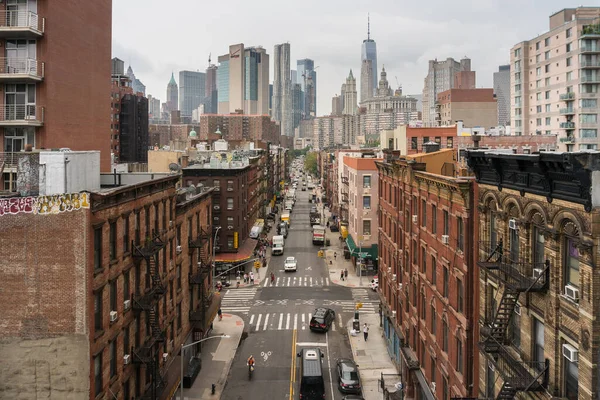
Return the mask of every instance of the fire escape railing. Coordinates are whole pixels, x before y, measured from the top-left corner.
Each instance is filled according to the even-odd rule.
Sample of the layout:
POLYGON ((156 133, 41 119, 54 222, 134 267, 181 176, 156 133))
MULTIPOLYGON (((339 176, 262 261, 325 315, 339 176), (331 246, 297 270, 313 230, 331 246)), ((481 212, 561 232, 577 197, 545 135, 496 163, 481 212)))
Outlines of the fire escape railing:
POLYGON ((513 260, 506 256, 502 239, 494 246, 484 243, 480 243, 480 251, 481 261, 477 262, 481 269, 504 284, 504 289, 500 303, 494 315, 493 321, 482 328, 481 334, 485 339, 479 345, 480 350, 495 366, 502 376, 504 382, 501 390, 498 394, 497 399, 507 400, 515 397, 518 391, 540 391, 547 387, 549 366, 547 358, 544 362, 526 362, 519 359, 507 338, 507 334, 512 316, 515 311, 520 293, 543 292, 549 290, 550 268, 550 262, 534 263, 513 260))

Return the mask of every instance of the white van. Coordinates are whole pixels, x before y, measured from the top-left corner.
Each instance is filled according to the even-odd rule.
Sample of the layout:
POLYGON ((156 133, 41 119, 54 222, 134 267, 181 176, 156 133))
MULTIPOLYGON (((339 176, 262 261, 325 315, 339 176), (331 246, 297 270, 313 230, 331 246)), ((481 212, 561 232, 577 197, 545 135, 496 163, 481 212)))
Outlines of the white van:
POLYGON ((277 235, 272 237, 274 238, 272 239, 273 245, 271 250, 271 254, 274 255, 283 255, 284 253, 284 246, 285 240, 283 235, 277 235))

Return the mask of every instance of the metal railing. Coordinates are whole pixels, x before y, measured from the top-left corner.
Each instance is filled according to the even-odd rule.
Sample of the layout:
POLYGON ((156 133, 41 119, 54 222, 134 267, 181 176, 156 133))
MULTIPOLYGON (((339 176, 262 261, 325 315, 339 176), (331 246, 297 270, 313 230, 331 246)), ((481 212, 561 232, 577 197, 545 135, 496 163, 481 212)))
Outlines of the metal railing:
POLYGON ((6 104, 0 107, 0 122, 22 121, 25 122, 44 122, 44 107, 35 105, 15 104, 6 104))
POLYGON ((38 14, 31 11, 5 10, 0 12, 0 30, 3 28, 30 28, 43 33, 45 28, 45 19, 38 16, 38 14))
POLYGON ((600 60, 582 60, 580 63, 580 67, 584 68, 589 67, 596 67, 600 68, 600 60))
POLYGON ((559 96, 560 101, 561 100, 571 100, 575 99, 575 93, 573 92, 569 92, 561 94, 559 96))
POLYGON ((559 125, 561 129, 574 129, 575 127, 575 123, 573 122, 563 122, 559 125))
POLYGON ((45 71, 44 72, 45 64, 39 60, 28 58, 8 58, 2 57, 0 60, 0 75, 29 75, 34 77, 43 78, 45 71))

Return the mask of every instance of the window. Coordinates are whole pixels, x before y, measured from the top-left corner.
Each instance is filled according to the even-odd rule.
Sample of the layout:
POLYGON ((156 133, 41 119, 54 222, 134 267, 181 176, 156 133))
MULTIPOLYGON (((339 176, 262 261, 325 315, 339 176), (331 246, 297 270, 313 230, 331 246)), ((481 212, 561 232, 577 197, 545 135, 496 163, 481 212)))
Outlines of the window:
POLYGON ((135 213, 135 227, 134 225, 135 233, 135 244, 138 245, 140 244, 141 228, 141 217, 139 211, 135 213))
POLYGON ((110 259, 111 261, 116 259, 116 243, 117 239, 116 226, 116 222, 111 222, 109 226, 110 227, 109 232, 109 251, 110 259))
POLYGON ((130 342, 129 329, 129 325, 123 329, 123 354, 130 354, 130 342))
POLYGON ((457 278, 456 282, 457 284, 457 312, 462 313, 464 309, 464 291, 463 284, 461 280, 457 278))
POLYGON ((453 138, 449 137, 448 137, 446 141, 447 141, 447 148, 453 148, 453 138))
POLYGON ((449 289, 449 271, 447 267, 444 267, 443 270, 443 296, 447 298, 448 297, 449 289))
POLYGON ((548 100, 550 99, 550 91, 545 91, 545 99, 548 100))
POLYGON ((214 181, 213 179, 213 186, 217 189, 215 190, 220 190, 220 180, 215 179, 214 181))
POLYGON ((418 264, 418 250, 417 243, 414 239, 412 242, 413 265, 414 264, 418 264))
POLYGON ((234 184, 233 180, 228 180, 227 183, 227 191, 233 191, 234 189, 234 184))
MULTIPOLYGON (((536 89, 539 89, 541 87, 541 83, 542 83, 541 79, 537 79, 539 80, 536 80, 536 89)), ((515 85, 515 91, 517 91, 517 87, 516 87, 517 85, 515 85)), ((519 84, 518 87, 519 85, 519 90, 521 89, 519 84)))
POLYGON ((462 341, 457 336, 456 341, 456 362, 457 368, 456 366, 456 371, 462 374, 463 372, 463 352, 462 341))
POLYGON ((540 50, 540 42, 537 42, 536 45, 536 50, 540 50))
POLYGON ((418 146, 418 138, 416 137, 411 137, 411 150, 417 150, 418 146))
POLYGON ((371 220, 363 220, 363 235, 371 235, 371 220))
POLYGON ((550 78, 545 78, 545 85, 546 87, 550 86, 550 80, 551 82, 550 78))
POLYGON ((566 249, 567 251, 565 263, 565 272, 566 284, 571 285, 575 287, 579 287, 579 252, 576 246, 576 243, 570 238, 566 238, 566 249))
POLYGON ((537 67, 536 70, 536 76, 541 76, 541 67, 537 67))
POLYGON ((228 218, 227 216, 227 222, 228 226, 233 226, 234 222, 234 217, 229 216, 228 218))
POLYGON ((444 229, 443 234, 445 235, 449 235, 449 214, 447 210, 443 210, 443 219, 444 229))
POLYGON ((550 64, 546 64, 544 68, 545 72, 545 73, 549 73, 550 71, 550 64))
POLYGON ((546 117, 545 120, 545 124, 546 126, 550 126, 551 124, 551 117, 546 117))
POLYGON ((421 225, 422 227, 426 227, 427 223, 427 204, 425 200, 422 200, 421 205, 421 225))
POLYGON ((124 300, 128 300, 130 297, 130 270, 123 272, 123 296, 124 300))
MULTIPOLYGON (((508 330, 508 336, 511 341, 512 345, 516 348, 520 348, 521 342, 521 327, 520 316, 518 312, 513 312, 510 318, 508 330)), ((517 304, 515 306, 515 310, 519 310, 521 305, 517 304)))
POLYGON ((580 114, 580 122, 583 123, 593 124, 597 123, 597 114, 580 114))
POLYGON ((437 328, 436 311, 434 306, 433 304, 429 307, 431 307, 431 333, 432 335, 436 335, 437 328))
POLYGON ((94 296, 94 316, 95 330, 98 332, 103 330, 103 308, 102 291, 97 291, 94 296))
POLYGON ((234 199, 230 197, 231 198, 227 198, 227 210, 233 210, 234 208, 234 199))
POLYGON ((490 223, 490 250, 494 250, 496 248, 497 242, 496 220, 493 213, 490 211, 488 215, 488 216, 490 223))
MULTIPOLYGON (((533 354, 532 361, 542 363, 545 361, 544 350, 544 345, 545 341, 544 336, 544 324, 539 320, 535 318, 532 318, 533 324, 533 335, 532 339, 533 343, 533 354)), ((540 365, 536 365, 537 369, 539 370, 543 367, 540 365)))
POLYGON ((541 61, 541 55, 539 54, 537 54, 535 58, 535 62, 538 63, 541 61))
POLYGON ((437 233, 437 207, 434 205, 432 205, 432 233, 435 234, 437 233))
POLYGON ((97 270, 102 269, 102 229, 103 228, 99 227, 94 229, 94 269, 97 270))
POLYGON ((113 311, 117 311, 117 280, 115 279, 109 283, 110 293, 110 310, 113 311))
POLYGON ((178 292, 181 288, 182 283, 181 276, 181 265, 177 265, 176 271, 177 287, 178 292))
POLYGON ((182 317, 181 308, 181 304, 178 304, 177 307, 177 329, 178 331, 182 329, 182 317))
POLYGON ((567 43, 566 46, 566 51, 567 53, 572 51, 572 43, 567 43))
POLYGON ((547 113, 551 112, 551 104, 546 104, 545 107, 545 112, 547 113))
POLYGON ((542 124, 542 120, 541 118, 537 118, 536 121, 536 126, 541 126, 542 124))
POLYGON ((447 322, 444 318, 443 320, 443 331, 442 346, 442 350, 447 353, 448 351, 448 342, 449 330, 447 322))
POLYGON ((570 361, 563 357, 564 365, 564 378, 565 382, 564 386, 565 388, 565 392, 564 397, 570 400, 578 400, 578 364, 570 361))
POLYGON ((363 178, 363 187, 366 188, 370 188, 371 186, 371 176, 369 175, 364 175, 363 178))
POLYGON ((117 346, 116 339, 112 341, 111 341, 109 346, 110 356, 110 378, 112 378, 116 375, 117 371, 117 346))
POLYGON ((436 372, 435 359, 432 355, 430 358, 430 371, 431 381, 432 383, 436 383, 436 372))
POLYGON ((426 260, 427 256, 426 249, 425 247, 422 247, 421 251, 422 269, 422 273, 426 274, 427 270, 426 260))
POLYGON ((234 240, 233 236, 227 236, 227 248, 228 250, 232 250, 234 247, 234 240))
POLYGON ((458 244, 458 248, 460 251, 464 251, 464 228, 463 221, 462 217, 457 217, 457 232, 458 244))
POLYGON ((103 390, 102 367, 102 353, 100 353, 94 357, 94 372, 95 380, 94 384, 95 388, 95 396, 98 396, 103 390))
POLYGON ((537 113, 541 113, 542 111, 542 107, 541 105, 537 105, 536 107, 536 111, 537 113))
POLYGON ((572 35, 572 28, 568 28, 566 31, 566 38, 570 38, 572 35))
POLYGON ((123 218, 123 252, 125 253, 129 252, 129 232, 130 226, 129 219, 129 215, 128 215, 123 218))
POLYGON ((550 44, 550 37, 549 37, 545 39, 544 42, 545 47, 548 47, 550 44))
POLYGON ((572 57, 568 57, 566 60, 566 66, 569 67, 572 65, 572 57))
POLYGON ((518 230, 516 229, 509 229, 510 251, 510 259, 515 262, 519 262, 519 237, 518 230))
POLYGON ((436 256, 431 256, 432 275, 432 279, 431 282, 434 286, 435 285, 437 280, 436 278, 437 270, 436 272, 437 261, 435 257, 436 256))
POLYGON ((518 48, 514 50, 514 56, 515 58, 519 58, 521 54, 521 48, 518 48))
POLYGON ((371 207, 371 196, 363 196, 363 208, 366 209, 370 209, 371 207))
POLYGON ((545 60, 549 60, 550 58, 550 51, 546 51, 544 54, 544 58, 545 60))
POLYGON ((425 294, 423 292, 421 295, 421 307, 422 313, 421 318, 425 323, 426 321, 426 309, 427 307, 425 294))

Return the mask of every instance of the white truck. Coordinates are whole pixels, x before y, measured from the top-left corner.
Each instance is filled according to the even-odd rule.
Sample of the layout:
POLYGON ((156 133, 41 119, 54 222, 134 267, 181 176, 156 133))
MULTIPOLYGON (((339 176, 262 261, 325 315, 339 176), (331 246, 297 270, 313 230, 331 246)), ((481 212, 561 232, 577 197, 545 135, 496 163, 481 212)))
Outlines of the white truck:
POLYGON ((285 241, 284 236, 280 235, 275 235, 277 236, 273 236, 272 240, 273 244, 271 251, 272 256, 273 255, 283 255, 284 253, 284 247, 285 241))

